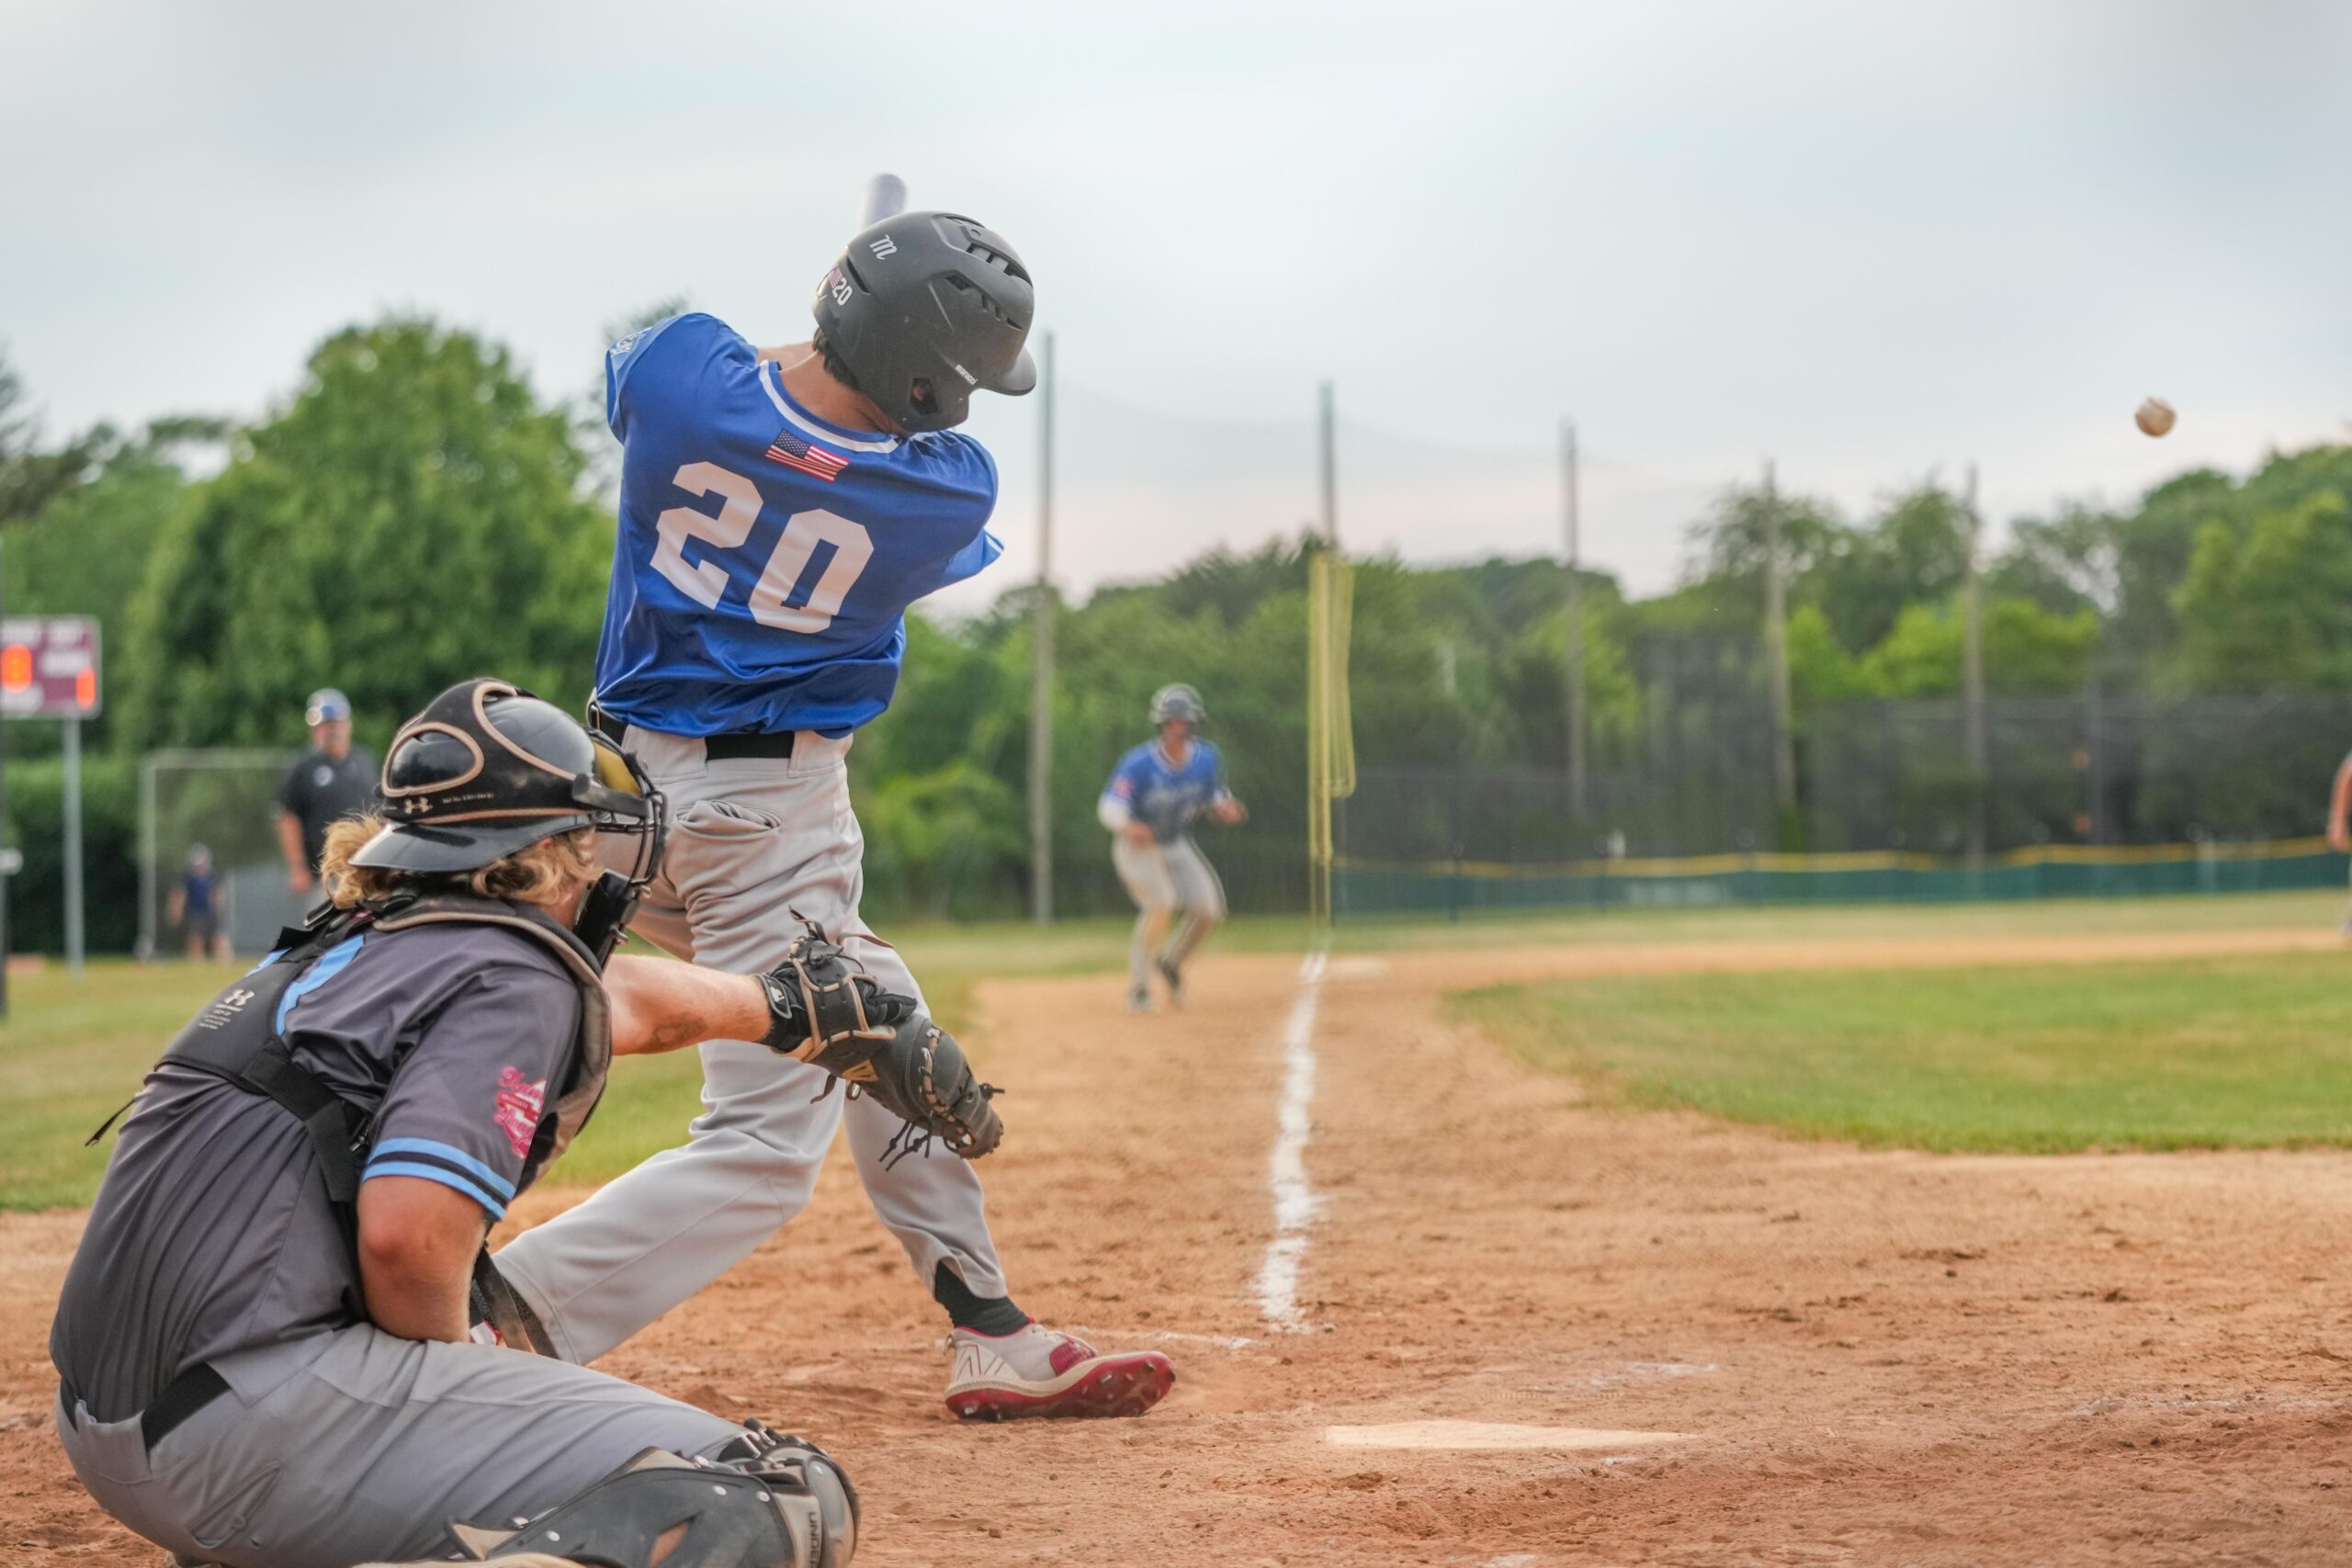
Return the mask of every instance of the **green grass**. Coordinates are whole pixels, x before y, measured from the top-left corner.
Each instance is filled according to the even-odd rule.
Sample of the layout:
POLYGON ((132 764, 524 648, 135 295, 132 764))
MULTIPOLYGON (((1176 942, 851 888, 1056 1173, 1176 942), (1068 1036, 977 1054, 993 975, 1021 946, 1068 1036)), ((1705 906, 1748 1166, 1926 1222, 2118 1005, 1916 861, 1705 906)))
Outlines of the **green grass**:
MULTIPOLYGON (((237 971, 172 964, 146 966, 111 961, 92 964, 78 982, 58 965, 10 977, 10 1019, 0 1026, 0 1209, 35 1209, 86 1203, 94 1192, 112 1140, 83 1148, 87 1134, 132 1093, 174 1032, 237 971)), ((974 984, 989 975, 1056 975, 1115 971, 1125 964, 1126 921, 1068 922, 1043 931, 1025 925, 921 926, 890 933, 922 980, 934 1013, 951 1032, 970 1028, 974 984)), ((553 1174, 567 1182, 599 1182, 677 1143, 698 1109, 700 1068, 694 1052, 616 1063, 612 1087, 590 1127, 553 1174)), ((1236 944, 1295 942, 1304 930, 1296 922, 1243 922, 1236 944)))
MULTIPOLYGON (((102 962, 75 982, 58 966, 11 977, 11 1018, 0 1026, 0 1209, 39 1208, 86 1202, 107 1149, 81 1147, 87 1132, 130 1094, 169 1036, 227 977, 223 970, 102 962)), ((1369 921, 1342 926, 1335 944, 1344 950, 1555 944, 1918 937, 1989 932, 2279 928, 2327 929, 2343 905, 2337 895, 2291 895, 1966 906, 1615 912, 1441 922, 1369 921)), ((896 926, 889 931, 923 982, 935 1012, 952 1031, 973 1026, 973 986, 984 976, 1111 974, 1124 966, 1128 921, 1106 919, 1064 922, 1044 931, 1022 923, 896 926)), ((618 1065, 613 1093, 556 1175, 569 1181, 599 1181, 677 1142, 697 1105, 698 1067, 691 1053, 618 1065)), ((1229 952, 1298 952, 1308 937, 1299 919, 1243 919, 1217 934, 1216 947, 1229 952)), ((1724 982, 1678 981, 1655 987, 1661 1008, 1724 982)), ((1806 976, 1796 987, 1804 997, 1823 995, 1828 976, 1806 976)), ((2347 1103, 2340 1084, 2324 1098, 2316 1082, 2309 1103, 2347 1103)), ((2340 1121, 2323 1133, 2288 1131, 2274 1136, 2345 1137, 2340 1121)), ((1482 1010, 1521 1005, 1489 996, 1474 1004, 1482 1010)), ((1529 998, 1538 1018, 1553 1010, 1529 998)), ((1860 1136, 1860 1128, 1820 1128, 1860 1136)))
POLYGON ((1584 1076, 1609 1100, 1641 1108, 1683 1108, 1812 1136, 1939 1150, 2059 1151, 2352 1144, 2352 955, 2324 952, 2194 962, 2034 967, 1623 977, 1488 989, 1455 998, 1453 1007, 1545 1068, 1584 1076))

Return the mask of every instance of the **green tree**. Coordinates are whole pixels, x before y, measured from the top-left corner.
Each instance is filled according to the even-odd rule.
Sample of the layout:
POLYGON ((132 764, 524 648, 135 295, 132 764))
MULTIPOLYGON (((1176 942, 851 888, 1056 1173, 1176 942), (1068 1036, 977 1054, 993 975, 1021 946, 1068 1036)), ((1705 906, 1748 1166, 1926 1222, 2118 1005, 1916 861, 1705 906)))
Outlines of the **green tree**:
POLYGON ((82 481, 96 458, 98 448, 112 438, 103 427, 52 450, 42 448, 40 418, 29 403, 22 377, 8 360, 5 344, 0 344, 0 525, 36 515, 51 500, 82 481))
POLYGON ((1853 653, 1867 651, 1886 638, 1905 605, 1943 601, 1961 587, 1967 565, 1967 524, 1958 497, 1929 484, 1902 494, 1863 526, 1833 530, 1815 561, 1799 576, 1792 592, 1794 601, 1816 605, 1843 647, 1853 653))
MULTIPOLYGON (((121 695, 119 683, 130 639, 130 611, 154 545, 185 506, 190 491, 187 478, 170 456, 171 444, 148 438, 133 443, 108 442, 99 454, 99 466, 88 481, 55 492, 36 514, 8 529, 5 559, 5 601, 9 614, 90 615, 99 621, 102 654, 108 689, 106 708, 85 737, 92 744, 105 744, 121 695)), ((55 748, 55 726, 26 725, 9 736, 13 750, 39 754, 55 748)))
POLYGON ((2352 685, 2352 519, 2342 493, 2330 489, 2264 514, 2244 532, 2217 518, 2199 528, 2188 570, 2173 598, 2181 626, 2180 673, 2189 688, 2207 691, 2340 690, 2352 685))
POLYGON ((1860 660, 1849 652, 1820 606, 1807 604, 1792 610, 1787 625, 1786 642, 1792 703, 1800 729, 1810 713, 1820 705, 1872 694, 1860 660))
MULTIPOLYGON (((1986 688, 1991 693, 2012 695, 2061 694, 2078 690, 2088 673, 2099 630, 2096 615, 2086 608, 2070 615, 2057 615, 2028 599, 1999 599, 1985 604, 1983 622, 1986 688)), ((1869 691, 1886 697, 1935 696, 1958 693, 1962 687, 1964 628, 1957 603, 1938 606, 1916 604, 1905 608, 1889 636, 1861 661, 1860 671, 1869 691)))
POLYGON ((398 318, 335 333, 311 356, 307 381, 288 407, 242 437, 227 468, 202 486, 161 535, 134 612, 129 660, 130 717, 141 745, 289 742, 300 738, 302 695, 330 682, 353 696, 361 734, 378 742, 447 682, 495 671, 570 706, 584 699, 600 619, 613 525, 582 490, 584 464, 562 410, 542 404, 500 347, 424 320, 398 318))

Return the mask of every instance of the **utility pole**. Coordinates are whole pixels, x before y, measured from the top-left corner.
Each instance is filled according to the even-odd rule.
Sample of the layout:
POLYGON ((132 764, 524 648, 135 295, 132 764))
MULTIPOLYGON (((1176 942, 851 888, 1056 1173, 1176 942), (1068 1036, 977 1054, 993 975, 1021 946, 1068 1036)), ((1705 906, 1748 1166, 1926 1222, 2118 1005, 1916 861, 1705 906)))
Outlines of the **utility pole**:
POLYGON ((1326 542, 1335 551, 1339 547, 1336 496, 1336 474, 1334 391, 1333 383, 1327 379, 1320 384, 1319 396, 1318 435, 1321 529, 1326 542))
POLYGON ((1971 787, 1966 844, 1970 869, 1981 868, 1986 852, 1989 768, 1982 618, 1982 589, 1979 564, 1981 532, 1976 464, 1971 463, 1966 469, 1962 525, 1964 551, 1962 715, 1965 754, 1971 787))
POLYGON ((1777 491, 1774 463, 1769 458, 1764 464, 1762 491, 1766 526, 1766 636, 1772 729, 1774 801, 1783 815, 1794 809, 1796 788, 1792 716, 1792 701, 1786 642, 1785 572, 1781 505, 1777 491))
POLYGON ((1577 436, 1574 422, 1561 423, 1565 558, 1566 770, 1570 811, 1581 827, 1589 807, 1586 748, 1586 697, 1580 556, 1579 478, 1577 436))
POLYGON ((1052 722, 1053 677, 1058 600, 1051 580, 1054 457, 1054 337, 1050 332, 1044 337, 1040 400, 1040 442, 1037 576, 1033 611, 1033 685, 1029 753, 1029 821, 1032 859, 1031 907, 1033 921, 1043 926, 1053 919, 1052 722))

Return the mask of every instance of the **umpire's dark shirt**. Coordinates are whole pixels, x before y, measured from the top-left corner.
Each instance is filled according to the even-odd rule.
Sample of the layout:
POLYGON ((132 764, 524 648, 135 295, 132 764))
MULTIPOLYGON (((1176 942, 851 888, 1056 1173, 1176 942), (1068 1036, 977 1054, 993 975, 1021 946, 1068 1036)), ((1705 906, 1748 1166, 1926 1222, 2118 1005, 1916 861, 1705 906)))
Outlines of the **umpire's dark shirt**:
POLYGON ((315 872, 322 856, 326 829, 336 820, 374 808, 378 799, 379 767, 376 759, 363 748, 354 745, 339 761, 316 748, 307 750, 284 776, 276 797, 280 809, 300 822, 306 859, 315 872))
MULTIPOLYGON (((277 1346, 297 1365, 351 1315, 360 1283, 303 1126, 280 1106, 188 1067, 164 1065, 150 1076, 122 1132, 64 1285, 51 1338, 51 1358, 65 1382, 101 1422, 141 1412, 175 1377, 196 1363, 277 1346)), ((472 1197, 494 1222, 515 1192, 540 1120, 570 1067, 581 1005, 575 985, 546 946, 521 932, 478 925, 439 924, 353 938, 320 957, 284 996, 279 1025, 297 1059, 374 1114, 374 1142, 365 1174, 424 1177, 472 1197)), ((293 1366, 255 1368, 249 1354, 223 1373, 236 1388, 293 1366)))

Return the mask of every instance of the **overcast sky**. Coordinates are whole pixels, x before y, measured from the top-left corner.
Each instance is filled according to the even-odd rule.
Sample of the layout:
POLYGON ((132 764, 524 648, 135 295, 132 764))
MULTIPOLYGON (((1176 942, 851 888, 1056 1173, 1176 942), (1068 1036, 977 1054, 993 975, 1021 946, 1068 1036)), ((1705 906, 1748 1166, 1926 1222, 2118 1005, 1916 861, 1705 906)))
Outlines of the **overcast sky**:
MULTIPOLYGON (((1672 579, 1682 522, 1721 484, 1775 457, 1783 483, 1860 508, 1890 487, 1976 460, 1995 518, 2045 511, 2064 497, 2125 498, 2176 468, 2346 435, 2352 400, 2352 4, 2305 3, 1647 4, 188 4, 0 0, 0 332, 56 430, 191 410, 257 416, 292 393, 308 349, 336 326, 393 309, 426 310, 506 342, 548 395, 592 386, 605 325, 676 295, 767 342, 805 334, 813 284, 848 234, 868 175, 897 171, 916 201, 978 215, 1023 250, 1057 344, 1064 396, 1057 575, 1077 589, 1296 528, 1315 509, 1312 401, 1328 375, 1342 409, 1341 527, 1351 547, 1433 561, 1556 546, 1555 426, 1574 416, 1587 454, 1587 553, 1645 591, 1672 579), (2181 426, 2161 444, 2137 434, 2129 414, 2151 392, 2179 405, 2181 426)), ((970 604, 1035 570, 1035 405, 988 398, 973 426, 1001 456, 1007 560, 972 587, 970 604)))

